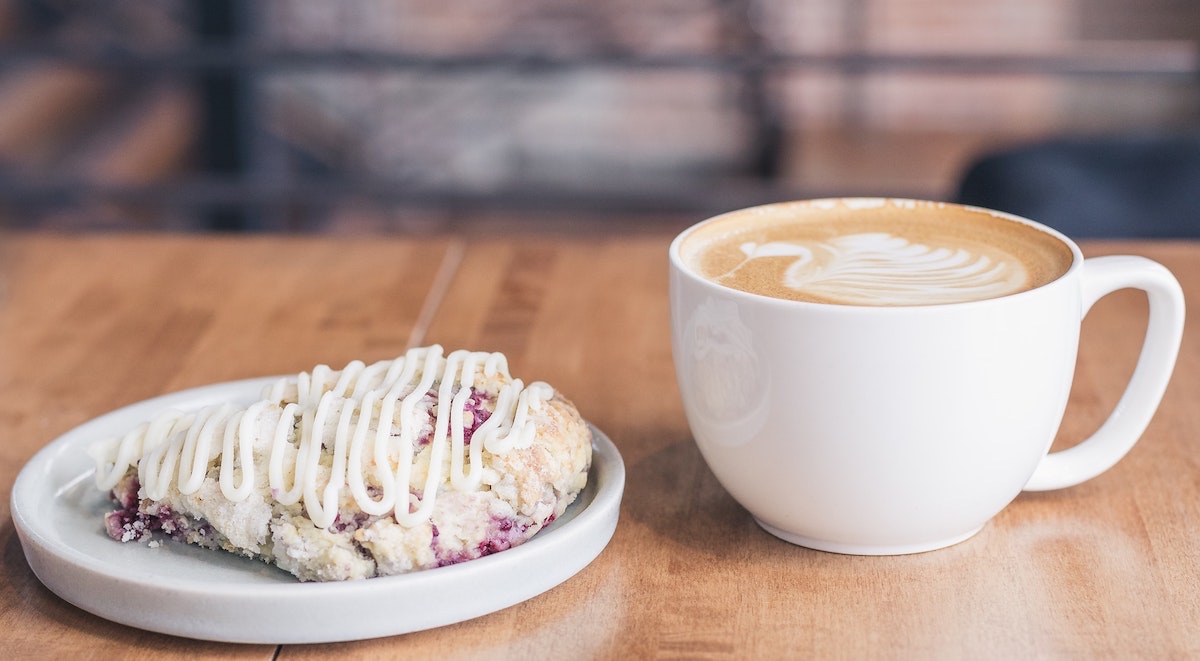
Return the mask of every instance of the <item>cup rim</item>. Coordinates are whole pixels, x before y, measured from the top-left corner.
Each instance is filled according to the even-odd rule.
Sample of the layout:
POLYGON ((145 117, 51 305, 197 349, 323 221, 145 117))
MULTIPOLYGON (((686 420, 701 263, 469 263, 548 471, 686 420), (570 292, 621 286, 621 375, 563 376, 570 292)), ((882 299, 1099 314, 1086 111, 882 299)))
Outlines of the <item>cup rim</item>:
POLYGON ((704 219, 684 229, 674 237, 669 247, 669 263, 674 270, 693 281, 735 297, 745 297, 758 302, 790 306, 846 310, 869 310, 876 315, 885 310, 899 311, 927 309, 944 309, 991 304, 1031 296, 1060 285, 1081 268, 1084 258, 1078 245, 1063 233, 1039 222, 1010 213, 978 206, 915 198, 889 197, 847 196, 778 201, 730 210, 704 219), (1067 269, 1055 279, 1032 288, 995 297, 944 303, 881 305, 858 305, 784 299, 733 288, 712 281, 701 276, 684 264, 679 251, 688 237, 703 227, 718 222, 736 214, 743 214, 754 210, 799 205, 833 204, 914 204, 956 208, 967 211, 979 212, 1022 224, 1058 240, 1070 250, 1073 259, 1067 269))

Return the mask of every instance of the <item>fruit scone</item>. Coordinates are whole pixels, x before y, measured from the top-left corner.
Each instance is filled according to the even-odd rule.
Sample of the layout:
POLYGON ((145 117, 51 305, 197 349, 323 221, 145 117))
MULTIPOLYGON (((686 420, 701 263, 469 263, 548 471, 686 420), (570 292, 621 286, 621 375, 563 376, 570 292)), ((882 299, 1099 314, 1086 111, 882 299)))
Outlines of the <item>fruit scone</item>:
POLYGON ((310 582, 392 575, 466 561, 519 545, 561 515, 585 485, 591 461, 591 432, 573 404, 544 382, 525 383, 511 377, 503 354, 459 351, 445 355, 440 346, 412 349, 399 359, 367 365, 357 361, 336 372, 324 366, 275 382, 251 406, 215 405, 199 411, 168 411, 121 437, 101 441, 91 448, 98 487, 109 492, 118 509, 105 515, 105 528, 112 539, 160 544, 155 535, 262 559, 310 582))

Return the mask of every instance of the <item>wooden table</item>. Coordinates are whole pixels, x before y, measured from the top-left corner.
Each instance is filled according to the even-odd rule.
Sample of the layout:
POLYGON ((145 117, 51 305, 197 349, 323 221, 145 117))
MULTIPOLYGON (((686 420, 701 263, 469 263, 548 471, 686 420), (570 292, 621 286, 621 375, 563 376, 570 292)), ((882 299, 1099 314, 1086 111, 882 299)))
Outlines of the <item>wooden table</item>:
MULTIPOLYGON (((796 548, 765 534, 718 485, 692 443, 674 382, 669 341, 665 256, 669 235, 645 233, 604 238, 362 239, 19 235, 0 238, 0 496, 6 504, 18 470, 40 447, 82 422, 127 403, 202 384, 396 356, 412 344, 504 351, 518 377, 546 379, 568 394, 622 451, 628 476, 618 531, 597 560, 564 584, 523 604, 461 624, 392 638, 313 646, 234 645, 184 640, 116 625, 71 606, 44 589, 27 566, 6 507, 0 519, 0 647, 6 655, 285 658, 648 658, 1177 658, 1200 655, 1200 322, 1191 313, 1175 378, 1146 436, 1116 468, 1086 484, 1059 492, 1024 494, 972 540, 945 550, 903 557, 851 557, 796 548)), ((1093 430, 1113 406, 1131 368, 1146 317, 1143 295, 1127 291, 1100 301, 1086 322, 1078 376, 1059 443, 1063 446, 1093 430)), ((1161 261, 1177 274, 1191 300, 1200 301, 1200 243, 1086 243, 1088 254, 1140 253, 1161 261)))

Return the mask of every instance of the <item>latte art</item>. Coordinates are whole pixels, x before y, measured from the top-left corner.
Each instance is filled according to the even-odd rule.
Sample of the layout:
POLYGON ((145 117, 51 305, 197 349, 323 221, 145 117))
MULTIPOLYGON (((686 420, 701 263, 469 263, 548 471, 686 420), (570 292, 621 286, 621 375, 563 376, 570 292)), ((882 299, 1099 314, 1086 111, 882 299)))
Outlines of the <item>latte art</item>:
POLYGON ((881 199, 847 199, 774 204, 732 212, 703 223, 681 237, 677 254, 690 271, 719 285, 773 298, 857 306, 906 306, 937 305, 1001 297, 1040 287, 1064 275, 1075 259, 1072 249, 1057 236, 1026 222, 989 211, 944 203, 881 199))
POLYGON ((1001 296, 1022 289, 1029 278, 1021 262, 1012 259, 1002 261, 961 248, 929 247, 888 233, 874 232, 835 237, 825 241, 807 245, 797 242, 743 243, 741 249, 748 261, 764 257, 791 257, 795 260, 781 273, 781 284, 790 289, 808 292, 814 296, 856 305, 906 305, 933 304, 1001 296))

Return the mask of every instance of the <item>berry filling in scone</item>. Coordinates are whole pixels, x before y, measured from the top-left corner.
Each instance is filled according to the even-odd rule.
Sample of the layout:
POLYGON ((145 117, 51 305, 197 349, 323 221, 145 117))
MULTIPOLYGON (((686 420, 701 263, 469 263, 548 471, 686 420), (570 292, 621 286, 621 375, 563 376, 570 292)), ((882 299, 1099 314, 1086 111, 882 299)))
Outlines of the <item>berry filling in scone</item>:
POLYGON ((272 563, 304 581, 344 580, 397 574, 471 560, 520 545, 559 516, 584 487, 591 460, 591 432, 572 403, 543 381, 526 384, 510 376, 503 354, 459 351, 445 355, 439 346, 409 350, 403 357, 368 365, 355 361, 338 372, 323 366, 274 383, 248 408, 225 404, 190 412, 168 411, 120 437, 103 441, 92 447, 98 487, 109 492, 116 509, 104 517, 105 530, 115 541, 157 543, 163 538, 226 551, 272 563))

